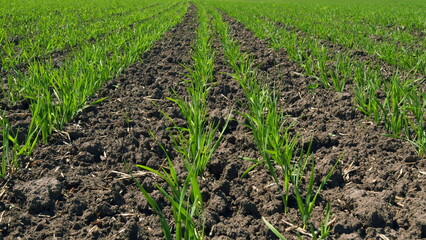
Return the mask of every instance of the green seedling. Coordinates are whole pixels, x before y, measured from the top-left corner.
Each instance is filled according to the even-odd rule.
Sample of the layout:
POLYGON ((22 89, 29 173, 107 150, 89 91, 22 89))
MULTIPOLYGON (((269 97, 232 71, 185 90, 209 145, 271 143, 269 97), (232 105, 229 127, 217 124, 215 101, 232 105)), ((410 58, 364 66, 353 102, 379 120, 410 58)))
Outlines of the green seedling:
MULTIPOLYGON (((259 82, 256 76, 256 70, 253 66, 251 58, 237 50, 238 46, 231 38, 228 34, 226 23, 222 22, 220 15, 213 11, 214 20, 216 24, 216 28, 220 35, 226 56, 231 67, 234 71, 233 77, 238 81, 245 94, 249 112, 240 114, 247 119, 247 127, 251 130, 254 140, 262 159, 254 159, 242 158, 255 164, 245 171, 242 176, 246 176, 253 168, 259 165, 265 165, 269 171, 274 181, 278 187, 283 200, 284 212, 288 213, 288 201, 290 194, 290 184, 294 186, 294 193, 305 229, 307 228, 319 193, 333 172, 335 165, 330 172, 325 178, 314 194, 314 180, 315 174, 313 157, 311 165, 311 172, 304 200, 301 193, 302 185, 302 181, 308 161, 310 148, 305 152, 301 149, 297 149, 298 137, 291 135, 289 131, 291 125, 286 122, 284 114, 278 110, 278 97, 274 89, 271 90, 259 82), (300 153, 298 158, 295 153, 299 151, 300 153)), ((280 239, 286 239, 264 218, 262 218, 269 229, 280 239)), ((329 216, 329 210, 326 214, 327 219, 329 216)), ((328 230, 324 227, 323 231, 328 230)))
MULTIPOLYGON (((128 1, 119 8, 114 8, 114 3, 110 2, 101 4, 97 0, 93 2, 84 2, 36 5, 30 2, 11 7, 11 15, 17 19, 6 22, 12 36, 22 36, 22 40, 0 44, 1 66, 0 75, 5 77, 8 86, 2 88, 8 103, 13 104, 19 101, 25 101, 29 103, 29 110, 32 116, 29 132, 20 132, 27 137, 23 145, 18 147, 12 147, 18 151, 10 155, 30 154, 36 143, 40 140, 46 142, 53 131, 60 129, 87 106, 105 100, 103 99, 87 104, 88 99, 107 81, 118 75, 123 69, 137 60, 142 53, 149 49, 156 40, 161 38, 164 33, 182 19, 186 11, 187 3, 179 4, 169 4, 174 1, 165 1, 149 8, 150 1, 142 3, 132 0, 128 1), (63 15, 51 14, 56 9, 69 5, 63 15), (127 13, 110 18, 109 15, 122 11, 127 13), (75 14, 75 10, 87 12, 83 15, 75 14), (37 24, 30 24, 32 18, 37 19, 37 24), (52 56, 60 55, 59 60, 52 56), (90 5, 90 10, 83 10, 90 5)), ((6 3, 1 6, 7 6, 11 3, 6 3)))
MULTIPOLYGON (((210 89, 213 84, 213 73, 215 56, 210 43, 210 33, 207 15, 203 5, 199 4, 199 26, 197 32, 197 39, 193 48, 193 55, 194 65, 186 68, 189 72, 185 81, 188 98, 182 98, 175 93, 173 98, 167 98, 178 106, 186 122, 185 126, 178 126, 169 115, 163 112, 164 116, 172 122, 173 127, 169 128, 174 150, 180 157, 184 164, 187 175, 183 181, 178 179, 172 160, 167 153, 168 169, 163 168, 161 172, 145 166, 138 166, 157 175, 167 183, 169 190, 156 186, 172 207, 175 226, 175 239, 204 239, 204 205, 198 181, 198 177, 203 175, 204 170, 212 157, 221 140, 229 120, 220 128, 219 124, 209 123, 207 112, 206 101, 210 89)), ((158 206, 144 189, 140 187, 143 194, 161 219, 164 234, 167 240, 171 235, 171 229, 158 206)), ((161 148, 165 151, 164 147, 160 144, 161 148)))

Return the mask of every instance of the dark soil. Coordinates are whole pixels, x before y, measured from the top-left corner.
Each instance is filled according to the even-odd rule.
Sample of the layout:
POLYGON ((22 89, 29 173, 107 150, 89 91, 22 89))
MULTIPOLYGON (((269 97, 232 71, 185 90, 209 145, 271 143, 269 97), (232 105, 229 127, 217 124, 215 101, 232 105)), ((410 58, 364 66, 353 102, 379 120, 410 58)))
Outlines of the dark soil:
MULTIPOLYGON (((105 101, 84 110, 63 131, 55 133, 48 144, 38 146, 33 155, 22 162, 22 168, 3 182, 0 192, 0 238, 7 239, 164 239, 158 219, 128 174, 126 163, 132 169, 140 182, 165 209, 165 213, 171 218, 169 208, 155 186, 157 178, 136 168, 133 164, 140 164, 155 168, 165 165, 165 155, 150 132, 169 150, 171 142, 167 128, 173 125, 160 112, 165 112, 178 123, 183 123, 178 107, 166 98, 172 96, 172 89, 184 97, 185 66, 191 65, 191 49, 197 25, 195 8, 191 7, 183 22, 172 29, 142 57, 143 61, 126 69, 122 75, 109 82, 100 90, 95 98, 108 97, 105 101)), ((232 20, 232 31, 244 50, 252 55, 259 66, 259 76, 270 83, 275 82, 280 94, 281 108, 290 116, 288 121, 294 121, 293 131, 306 140, 314 139, 312 147, 317 169, 317 184, 336 162, 341 159, 330 181, 321 195, 311 221, 318 224, 322 219, 325 205, 330 202, 334 219, 330 239, 426 239, 426 159, 417 156, 412 146, 404 141, 384 136, 383 128, 369 122, 353 106, 351 92, 338 93, 320 88, 314 89, 307 88, 313 80, 304 76, 302 70, 287 58, 284 51, 274 51, 239 24, 232 20)), ((239 177, 251 164, 239 157, 259 158, 251 135, 238 114, 232 113, 235 120, 231 121, 223 139, 200 181, 206 208, 206 239, 276 239, 261 220, 263 215, 283 233, 288 226, 282 220, 301 226, 294 199, 290 199, 290 212, 284 216, 281 201, 270 174, 260 165, 245 178, 239 177)), ((217 39, 212 41, 217 54, 215 79, 219 83, 211 90, 208 105, 212 119, 221 122, 233 110, 243 112, 247 110, 239 84, 223 72, 230 72, 217 39)), ((295 232, 289 231, 284 234, 291 239, 296 236, 295 232)))
MULTIPOLYGON (((243 49, 251 53, 259 59, 267 75, 278 84, 282 84, 281 93, 284 111, 295 119, 296 124, 295 131, 307 140, 313 138, 312 147, 316 161, 318 176, 324 176, 339 158, 341 161, 330 182, 326 191, 322 193, 323 201, 320 205, 327 201, 331 203, 337 221, 334 225, 332 238, 341 239, 356 239, 377 238, 380 233, 391 239, 413 239, 426 238, 425 225, 426 204, 425 197, 425 183, 426 177, 424 171, 426 163, 425 159, 417 156, 412 146, 406 142, 393 138, 385 137, 386 131, 381 127, 370 122, 358 111, 353 106, 353 97, 351 92, 338 93, 328 90, 319 88, 314 90, 307 88, 313 81, 300 75, 302 71, 286 59, 284 51, 274 56, 262 41, 254 39, 253 35, 234 20, 229 19, 233 24, 234 31, 238 40, 243 43, 243 49)), ((351 85, 347 85, 347 89, 351 89, 351 85)))

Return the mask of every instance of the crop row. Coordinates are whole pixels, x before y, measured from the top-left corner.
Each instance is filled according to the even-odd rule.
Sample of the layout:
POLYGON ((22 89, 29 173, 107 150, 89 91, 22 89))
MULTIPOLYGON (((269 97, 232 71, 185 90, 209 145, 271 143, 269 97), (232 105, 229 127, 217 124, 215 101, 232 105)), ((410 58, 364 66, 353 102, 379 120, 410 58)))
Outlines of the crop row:
MULTIPOLYGON (((192 58, 194 62, 192 66, 185 66, 190 72, 186 81, 187 97, 178 95, 168 99, 177 105, 185 121, 183 126, 175 124, 173 119, 166 115, 169 120, 173 122, 175 127, 170 132, 170 137, 173 141, 173 149, 180 157, 173 160, 166 151, 168 166, 159 171, 145 166, 140 167, 155 174, 167 184, 167 188, 161 187, 158 183, 157 187, 172 208, 173 221, 169 222, 159 205, 142 185, 138 183, 139 188, 160 219, 162 228, 166 239, 204 239, 203 195, 199 186, 199 179, 202 175, 221 139, 227 123, 220 126, 209 119, 206 106, 206 101, 210 88, 214 86, 213 75, 216 49, 212 49, 213 36, 219 36, 222 46, 218 50, 223 51, 227 62, 233 71, 232 76, 239 83, 245 94, 245 100, 248 104, 249 113, 239 113, 246 118, 257 148, 262 160, 248 159, 255 164, 244 173, 248 174, 255 166, 266 166, 279 190, 286 213, 288 206, 289 196, 294 196, 297 202, 304 229, 311 232, 311 236, 324 240, 328 235, 330 230, 328 223, 330 215, 330 208, 325 214, 325 218, 319 229, 315 229, 310 221, 318 195, 328 180, 333 170, 325 177, 319 187, 314 187, 315 169, 315 163, 308 150, 304 151, 297 146, 298 138, 290 133, 291 124, 287 123, 285 115, 280 109, 275 91, 257 77, 257 70, 249 53, 242 52, 238 43, 234 40, 229 32, 229 27, 217 10, 197 1, 199 26, 197 32, 197 38, 193 47, 192 58), (184 179, 180 179, 177 174, 178 161, 182 161, 187 173, 184 179), (301 179, 310 171, 308 183, 301 179), (293 185, 292 191, 289 185, 293 185)), ((284 238, 273 225, 263 217, 266 227, 270 228, 279 238, 284 238)), ((166 148, 159 143, 164 152, 166 148)))
POLYGON ((178 170, 175 159, 167 155, 168 167, 160 172, 145 166, 139 166, 157 175, 167 183, 167 190, 157 185, 157 187, 172 207, 174 221, 169 223, 159 206, 142 186, 138 184, 142 192, 159 217, 165 237, 165 239, 204 239, 204 204, 199 182, 199 176, 202 176, 208 164, 222 137, 226 124, 220 130, 218 124, 209 123, 207 111, 207 100, 212 84, 215 59, 215 53, 211 44, 211 33, 209 21, 205 8, 198 7, 198 20, 199 24, 192 54, 193 66, 185 66, 189 72, 188 77, 185 83, 187 97, 176 95, 168 100, 175 103, 179 109, 185 121, 184 127, 175 123, 172 118, 166 115, 174 124, 173 131, 170 131, 170 135, 173 140, 173 148, 183 162, 186 172, 184 179, 180 179, 177 174, 178 170))
POLYGON ((105 22, 109 17, 113 18, 121 15, 133 13, 156 4, 150 5, 146 2, 142 3, 130 2, 126 5, 116 4, 118 3, 100 4, 89 7, 88 3, 82 5, 74 4, 68 6, 64 3, 57 5, 51 3, 47 4, 37 4, 37 6, 32 6, 32 1, 24 3, 22 0, 20 4, 8 1, 2 4, 8 10, 1 10, 0 21, 0 43, 5 44, 11 42, 16 45, 21 41, 46 32, 57 35, 63 34, 67 31, 73 31, 90 26, 100 21, 105 22))
MULTIPOLYGON (((104 82, 121 72, 125 67, 139 59, 140 54, 145 51, 169 29, 181 20, 188 4, 174 4, 170 2, 170 9, 166 4, 158 6, 158 10, 151 13, 146 12, 142 14, 138 11, 116 21, 111 19, 112 26, 107 35, 97 36, 94 42, 85 42, 74 52, 67 54, 58 64, 53 57, 48 59, 28 58, 33 60, 29 61, 24 71, 17 70, 14 74, 5 75, 8 84, 2 87, 3 99, 12 104, 22 100, 28 103, 28 110, 31 115, 30 123, 25 127, 16 127, 13 122, 9 123, 8 119, 13 118, 13 113, 9 111, 10 107, 1 110, 2 160, 3 170, 9 166, 16 166, 18 156, 22 154, 29 154, 39 139, 47 141, 48 137, 55 129, 59 129, 82 109, 89 104, 88 99, 104 82), (25 135, 25 140, 17 138, 21 135, 25 135)), ((97 31, 105 31, 101 28, 88 29, 91 34, 98 35, 97 31)), ((50 38, 46 33, 41 41, 45 42, 50 38)), ((38 51, 35 51, 32 55, 44 55, 38 51)), ((7 107, 11 104, 2 103, 7 107)), ((68 11, 68 16, 74 13, 68 11)))
MULTIPOLYGON (((192 54, 193 65, 185 66, 189 73, 185 82, 185 97, 177 94, 167 99, 175 104, 184 120, 184 125, 178 124, 169 116, 164 114, 175 126, 169 129, 174 151, 179 157, 173 160, 161 143, 157 141, 166 153, 167 166, 159 170, 140 165, 139 167, 158 176, 167 185, 157 185, 158 190, 170 205, 173 216, 172 222, 162 211, 161 206, 139 182, 140 190, 158 216, 166 239, 204 239, 204 203, 199 182, 225 131, 227 124, 215 124, 209 117, 207 109, 207 99, 214 82, 214 66, 218 49, 213 48, 213 40, 219 40, 227 62, 232 71, 231 75, 239 84, 244 93, 248 112, 241 112, 252 135, 260 159, 247 159, 254 164, 244 174, 248 174, 254 167, 266 167, 278 189, 286 215, 290 197, 296 200, 302 230, 310 232, 310 237, 325 239, 330 231, 329 220, 331 211, 328 205, 323 220, 316 229, 311 219, 318 196, 330 177, 334 168, 324 178, 318 187, 314 186, 315 178, 315 161, 309 150, 298 146, 299 138, 290 131, 292 126, 282 110, 286 106, 279 106, 277 90, 257 76, 258 69, 249 53, 242 52, 238 42, 234 40, 227 21, 232 21, 231 16, 244 24, 261 38, 268 40, 273 47, 286 49, 291 58, 303 66, 307 74, 315 76, 324 87, 332 87, 338 91, 354 91, 354 103, 359 109, 379 123, 383 123, 396 137, 405 137, 417 147, 420 155, 426 152, 426 137, 424 120, 425 96, 413 74, 394 70, 390 76, 384 75, 379 62, 366 63, 363 59, 354 58, 349 51, 336 52, 323 43, 324 37, 350 49, 355 47, 367 52, 381 50, 371 41, 371 47, 360 44, 365 38, 345 38, 350 44, 338 40, 352 30, 340 28, 332 33, 324 28, 330 13, 322 15, 312 15, 299 21, 295 21, 296 11, 285 16, 278 14, 279 10, 290 9, 288 5, 269 5, 250 2, 213 2, 209 5, 196 1, 199 24, 192 54), (318 28, 305 27, 315 17, 322 21, 318 28), (177 159, 183 162, 185 174, 178 174, 177 159)), ((103 100, 88 102, 93 93, 107 80, 117 75, 125 67, 132 63, 170 28, 181 20, 188 7, 188 3, 175 4, 171 1, 159 5, 145 4, 152 7, 122 15, 122 8, 111 8, 103 16, 99 10, 99 21, 85 22, 83 26, 78 27, 79 20, 69 12, 60 11, 71 16, 61 23, 55 23, 56 16, 46 18, 48 22, 35 32, 24 30, 28 38, 15 42, 9 40, 7 34, 2 35, 8 47, 3 48, 7 57, 2 65, 2 72, 8 84, 2 88, 2 96, 10 101, 0 113, 1 140, 1 175, 5 175, 8 168, 16 166, 19 154, 29 154, 39 139, 46 141, 53 131, 62 127, 86 106, 103 100), (27 129, 19 129, 7 120, 14 115, 9 106, 19 101, 26 101, 32 118, 27 129), (60 60, 53 58, 50 54, 67 48, 69 52, 60 60), (27 136, 23 142, 17 139, 21 130, 27 136), (117 13, 117 18, 113 20, 104 20, 106 16, 117 13), (25 69, 16 69, 20 63, 25 63, 25 69), (50 42, 49 36, 54 36, 58 40, 50 42), (14 74, 9 73, 12 68, 16 70, 14 74), (71 34, 74 40, 66 39, 71 34), (28 48, 30 53, 21 51, 28 48)), ((264 217, 265 224, 280 240, 285 237, 264 217)), ((422 73, 422 62, 416 62, 417 72, 422 73)), ((409 44, 417 38, 413 36, 404 41, 409 44)), ((411 66, 412 62, 405 57, 404 65, 411 66)), ((319 86, 312 83, 313 90, 319 86)), ((371 31, 365 29, 353 31, 371 31)))
MULTIPOLYGON (((250 4, 244 4, 244 2, 221 2, 214 5, 220 9, 244 24, 259 37, 268 40, 273 47, 279 49, 284 48, 292 59, 299 63, 309 75, 315 76, 324 87, 331 87, 338 91, 352 91, 354 95, 354 105, 377 123, 384 124, 392 136, 405 138, 415 145, 421 155, 425 153, 426 147, 426 134, 424 113, 426 109, 425 95, 421 84, 424 80, 424 74, 415 75, 410 72, 400 71, 396 68, 383 72, 383 62, 354 57, 353 50, 339 51, 324 44, 324 39, 312 37, 312 35, 300 34, 296 31, 291 31, 272 21, 264 20, 274 18, 275 21, 287 22, 285 13, 280 15, 264 3, 250 4), (347 89, 348 82, 353 84, 347 89)), ((348 35, 344 32, 335 31, 336 39, 344 38, 348 35)), ((423 62, 415 66, 405 63, 413 68, 420 66, 419 70, 425 67, 423 62)), ((397 61, 401 59, 398 54, 391 57, 397 61)), ((312 82, 311 88, 315 89, 319 86, 312 82)), ((389 53, 395 53, 394 49, 390 49, 389 53)), ((309 18, 303 21, 315 21, 309 18)), ((408 57, 413 57, 407 53, 403 53, 408 57)), ((419 56, 418 61, 423 61, 419 56)))
POLYGON ((63 53, 70 52, 74 54, 79 51, 82 46, 94 43, 101 40, 104 36, 115 35, 127 30, 131 30, 131 26, 142 19, 148 19, 152 16, 154 16, 165 7, 161 6, 154 9, 148 9, 144 12, 135 11, 130 14, 121 17, 107 18, 103 17, 96 21, 91 22, 87 24, 82 24, 78 23, 78 17, 70 14, 58 21, 57 17, 44 21, 44 26, 38 26, 36 31, 33 29, 25 29, 26 33, 17 33, 16 36, 22 36, 26 35, 28 36, 19 40, 12 39, 2 46, 2 72, 10 72, 10 70, 19 70, 16 68, 24 68, 22 65, 28 64, 39 59, 48 58, 54 53, 63 53))
MULTIPOLYGON (((299 140, 297 135, 292 135, 289 131, 292 125, 286 121, 286 117, 278 103, 279 99, 277 93, 278 89, 271 88, 269 83, 266 83, 257 77, 257 70, 252 61, 250 55, 246 53, 242 53, 238 44, 228 32, 228 27, 227 23, 222 21, 221 15, 217 11, 211 10, 215 20, 216 28, 221 36, 222 43, 225 55, 234 73, 233 77, 238 81, 245 94, 248 104, 249 112, 244 115, 252 132, 256 146, 262 156, 261 160, 250 159, 254 163, 253 167, 260 165, 265 165, 279 189, 284 207, 284 215, 288 210, 289 195, 293 195, 296 200, 303 225, 303 229, 309 228, 313 237, 316 238, 325 239, 328 235, 331 227, 327 226, 330 214, 330 210, 328 207, 325 215, 325 219, 321 224, 319 229, 315 230, 311 224, 310 219, 319 194, 331 175, 333 168, 329 173, 322 181, 320 186, 314 190, 315 163, 314 158, 310 156, 310 150, 299 149, 297 144, 299 140), (311 164, 310 175, 308 179, 309 184, 305 186, 303 180, 309 161, 311 164), (290 190, 290 185, 293 185, 293 191, 290 190), (306 191, 302 196, 302 188, 306 191)), ((266 225, 281 239, 285 239, 277 229, 264 218, 262 218, 266 225)), ((246 173, 251 170, 249 168, 246 173)))
MULTIPOLYGON (((363 22, 349 22, 354 18, 350 17, 356 14, 359 10, 355 7, 349 9, 336 7, 330 9, 319 6, 282 4, 272 2, 272 6, 266 3, 242 4, 237 2, 225 3, 230 8, 242 10, 238 15, 249 14, 252 16, 261 17, 284 24, 288 29, 297 33, 304 33, 312 36, 315 38, 328 40, 337 43, 342 46, 359 50, 383 60, 396 67, 407 70, 414 70, 424 74, 426 73, 426 60, 425 43, 423 38, 419 38, 405 31, 395 31, 392 29, 381 29, 371 24, 366 24, 363 22), (348 13, 349 17, 345 17, 339 14, 343 12, 348 13), (244 5, 243 9, 239 9, 238 5, 244 5), (376 39, 383 39, 381 42, 376 39)), ((386 11, 387 15, 394 12, 386 11)))
MULTIPOLYGON (((275 22, 283 22, 270 6, 261 3, 227 2, 221 1, 207 5, 197 2, 200 25, 193 55, 194 65, 189 68, 191 73, 187 82, 189 99, 179 96, 170 100, 176 103, 186 121, 184 126, 175 126, 178 131, 171 133, 171 138, 175 140, 174 150, 179 153, 188 173, 185 179, 178 180, 173 160, 168 158, 169 165, 160 172, 145 166, 141 167, 156 174, 167 183, 168 189, 158 188, 172 206, 176 235, 186 239, 204 239, 204 222, 198 220, 203 219, 203 202, 196 176, 202 173, 210 158, 204 158, 201 165, 195 160, 206 155, 211 156, 216 147, 209 147, 210 151, 206 152, 205 143, 209 146, 215 146, 222 137, 216 126, 208 125, 204 103, 210 82, 203 79, 211 79, 214 59, 208 44, 209 34, 201 34, 210 31, 215 31, 219 37, 226 60, 232 70, 231 75, 240 85, 246 97, 248 112, 239 114, 243 115, 250 130, 261 159, 245 159, 253 162, 253 167, 246 170, 245 175, 255 167, 266 167, 278 188, 284 207, 284 215, 287 211, 289 197, 296 200, 303 231, 309 231, 312 238, 326 239, 329 233, 330 206, 326 207, 324 219, 316 230, 310 219, 318 196, 330 177, 334 168, 324 177, 319 186, 314 186, 315 172, 315 162, 309 151, 298 147, 298 136, 290 133, 291 126, 281 109, 286 106, 278 106, 277 90, 257 77, 257 69, 249 53, 242 52, 237 41, 233 40, 228 25, 222 18, 232 22, 231 16, 244 24, 261 38, 267 39, 274 48, 285 48, 291 57, 302 65, 308 74, 315 76, 324 87, 332 87, 338 91, 353 91, 355 106, 379 123, 383 123, 392 133, 394 137, 405 137, 416 146, 420 154, 425 154, 425 132, 424 125, 425 97, 421 90, 419 82, 411 72, 401 72, 395 67, 389 75, 384 74, 379 61, 366 62, 363 58, 355 58, 351 51, 333 52, 336 50, 323 45, 324 40, 316 33, 302 34, 298 31, 292 31, 275 22), (205 36, 203 41, 199 41, 201 36, 205 36), (183 225, 191 227, 181 229, 183 225), (277 17, 274 21, 271 16, 277 17), (210 24, 206 23, 209 18, 210 24)), ((144 189, 140 186, 143 193, 162 220, 162 227, 167 239, 172 239, 173 229, 159 207, 144 189)), ((262 218, 268 228, 280 239, 286 239, 266 218, 262 218)), ((357 45, 356 50, 371 51, 363 45, 357 45)), ((351 49, 355 46, 349 44, 344 48, 351 49)), ((351 41, 363 41, 354 37, 351 41)), ((319 87, 312 84, 312 89, 319 87)), ((403 62, 410 66, 411 62, 403 62)))

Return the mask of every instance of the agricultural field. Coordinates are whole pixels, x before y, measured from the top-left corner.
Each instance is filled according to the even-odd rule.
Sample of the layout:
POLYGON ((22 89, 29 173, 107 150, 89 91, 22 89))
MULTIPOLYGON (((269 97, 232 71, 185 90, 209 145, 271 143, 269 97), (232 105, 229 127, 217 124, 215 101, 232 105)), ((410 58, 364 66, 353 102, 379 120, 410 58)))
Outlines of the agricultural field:
POLYGON ((358 0, 353 1, 315 0, 209 0, 205 1, 151 0, 98 0, 88 1, 20 0, 12 1, 0 0, 0 159, 0 239, 348 239, 426 239, 426 1, 358 0))

